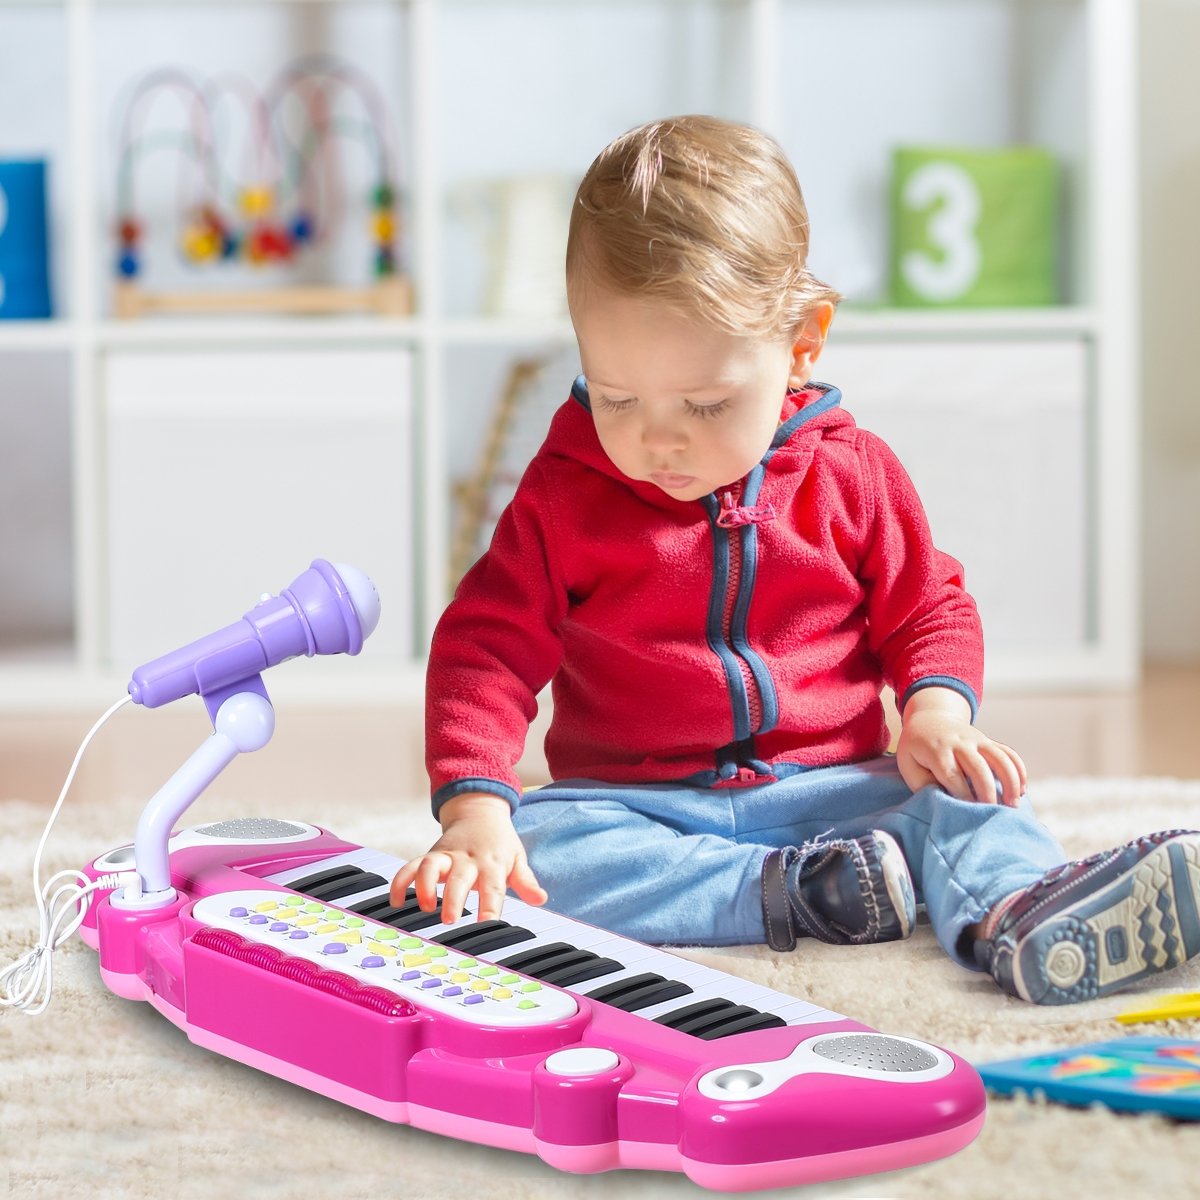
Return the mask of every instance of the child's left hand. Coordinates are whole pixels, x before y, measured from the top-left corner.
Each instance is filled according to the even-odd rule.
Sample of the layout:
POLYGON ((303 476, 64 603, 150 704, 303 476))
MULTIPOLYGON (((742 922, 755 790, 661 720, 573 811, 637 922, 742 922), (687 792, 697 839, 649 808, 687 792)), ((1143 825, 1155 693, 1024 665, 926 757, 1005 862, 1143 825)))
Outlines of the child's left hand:
POLYGON ((990 738, 971 724, 969 707, 960 695, 946 689, 931 687, 914 693, 905 709, 902 729, 896 750, 897 766, 902 777, 912 791, 935 783, 959 799, 990 803, 999 802, 1014 808, 1028 786, 1025 765, 1015 750, 990 738), (944 691, 945 696, 930 695, 944 691))

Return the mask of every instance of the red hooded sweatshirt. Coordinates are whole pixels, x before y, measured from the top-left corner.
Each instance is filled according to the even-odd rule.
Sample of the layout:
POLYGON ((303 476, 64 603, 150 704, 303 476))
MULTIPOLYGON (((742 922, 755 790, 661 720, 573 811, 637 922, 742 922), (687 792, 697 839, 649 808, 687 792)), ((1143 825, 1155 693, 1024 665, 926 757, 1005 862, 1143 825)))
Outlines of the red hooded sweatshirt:
POLYGON ((427 672, 426 751, 435 815, 446 799, 465 791, 487 791, 519 804, 521 784, 515 772, 540 690, 552 679, 553 717, 545 748, 552 777, 647 783, 684 780, 714 787, 767 782, 779 763, 819 766, 864 760, 883 753, 889 740, 880 691, 892 686, 902 709, 914 690, 934 684, 960 691, 976 713, 982 686, 983 646, 979 618, 958 562, 934 547, 921 503, 904 469, 882 440, 855 425, 836 389, 819 383, 786 398, 775 438, 760 463, 730 489, 685 502, 625 476, 610 462, 596 435, 582 376, 561 408, 497 526, 490 548, 467 574, 434 631, 427 672))

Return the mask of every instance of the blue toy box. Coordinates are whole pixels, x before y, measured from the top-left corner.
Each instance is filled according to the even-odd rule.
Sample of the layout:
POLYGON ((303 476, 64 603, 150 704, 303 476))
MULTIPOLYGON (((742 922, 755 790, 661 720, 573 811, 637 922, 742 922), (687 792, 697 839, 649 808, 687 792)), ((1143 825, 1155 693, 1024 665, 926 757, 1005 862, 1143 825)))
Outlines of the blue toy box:
POLYGON ((49 318, 52 312, 49 283, 46 205, 46 162, 39 160, 24 161, 0 161, 0 318, 15 319, 49 318))

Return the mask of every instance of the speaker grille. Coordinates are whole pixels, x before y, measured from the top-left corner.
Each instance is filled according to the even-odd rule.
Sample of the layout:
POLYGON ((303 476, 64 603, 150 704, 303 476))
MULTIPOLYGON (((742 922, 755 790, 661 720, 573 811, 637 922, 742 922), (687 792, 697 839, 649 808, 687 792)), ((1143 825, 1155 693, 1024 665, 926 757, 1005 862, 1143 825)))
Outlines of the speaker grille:
POLYGON ((813 1052, 819 1056, 848 1066, 884 1073, 925 1071, 937 1066, 937 1059, 925 1049, 908 1041, 884 1035, 864 1034, 850 1034, 824 1040, 813 1047, 813 1052))
POLYGON ((195 832, 206 836, 235 839, 243 841, 273 841, 306 833, 306 827, 287 821, 271 818, 248 817, 221 821, 196 828, 195 832))

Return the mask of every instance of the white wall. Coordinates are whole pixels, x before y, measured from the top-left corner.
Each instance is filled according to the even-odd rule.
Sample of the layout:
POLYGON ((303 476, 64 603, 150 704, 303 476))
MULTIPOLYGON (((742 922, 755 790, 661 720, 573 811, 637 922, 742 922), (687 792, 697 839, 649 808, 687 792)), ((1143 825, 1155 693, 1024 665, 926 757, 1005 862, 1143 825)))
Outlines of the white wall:
POLYGON ((1200 81, 1195 72, 1196 51, 1200 46, 1200 0, 1143 0, 1141 61, 1142 215, 1143 486, 1144 642, 1148 659, 1200 661, 1200 390, 1193 357, 1200 331, 1200 163, 1200 81))

